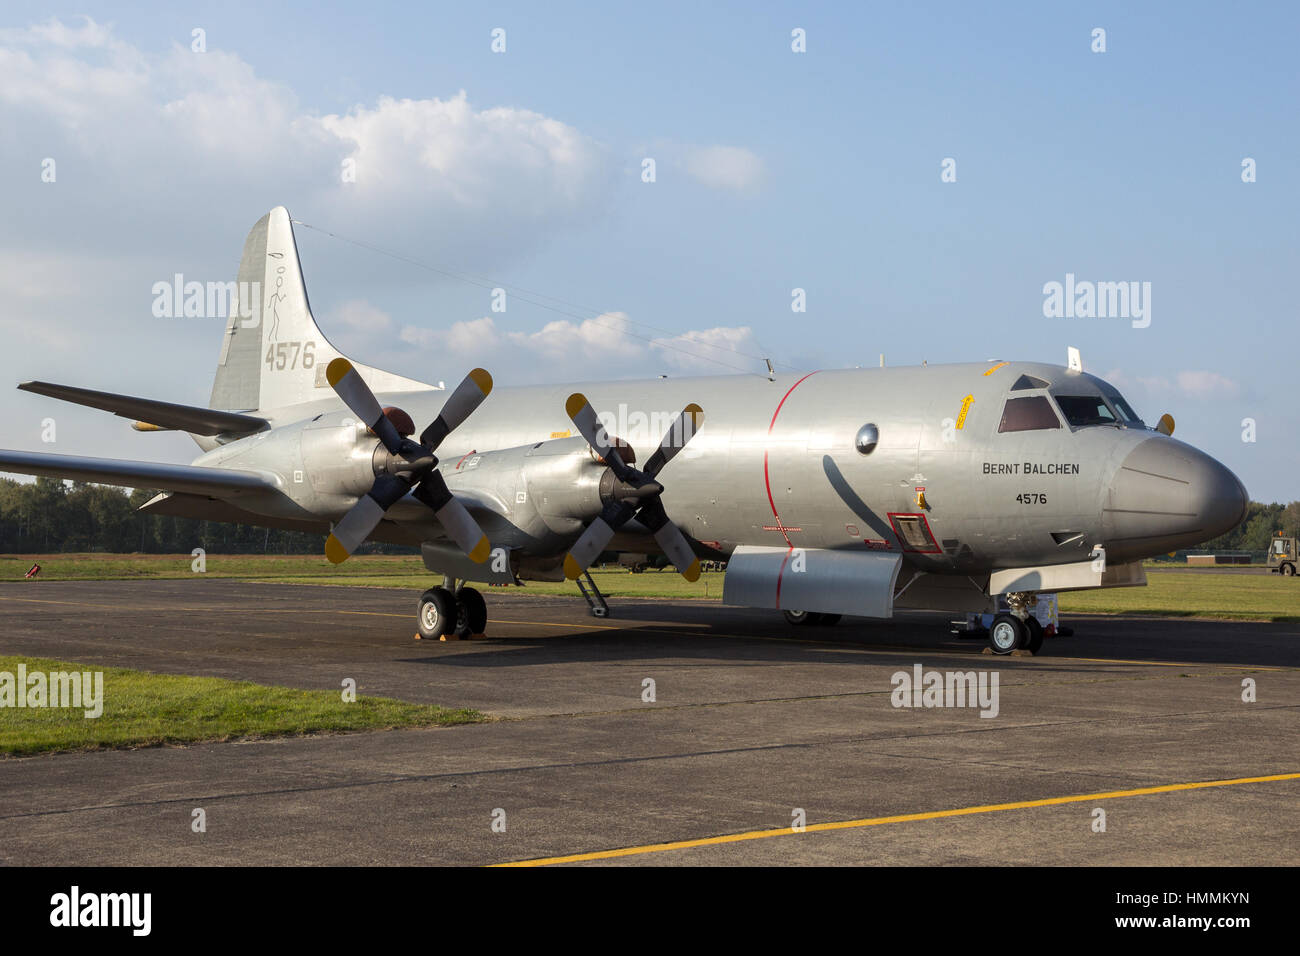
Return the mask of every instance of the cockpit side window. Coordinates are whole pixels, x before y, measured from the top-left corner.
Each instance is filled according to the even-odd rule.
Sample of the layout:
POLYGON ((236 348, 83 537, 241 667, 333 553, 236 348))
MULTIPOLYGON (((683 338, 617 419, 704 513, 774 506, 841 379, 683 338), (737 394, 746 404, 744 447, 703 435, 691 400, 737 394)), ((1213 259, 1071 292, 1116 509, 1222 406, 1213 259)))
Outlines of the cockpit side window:
POLYGON ((1144 425, 1143 421, 1121 395, 1116 391, 1106 391, 1106 397, 1125 424, 1134 425, 1144 425))
POLYGON ((1102 395, 1082 396, 1074 396, 1056 395, 1055 399, 1070 426, 1079 427, 1102 425, 1118 425, 1119 422, 1102 395))
POLYGON ((1046 429, 1060 429, 1060 422, 1045 395, 1019 398, 1009 398, 1005 404, 999 428, 999 433, 1046 429))

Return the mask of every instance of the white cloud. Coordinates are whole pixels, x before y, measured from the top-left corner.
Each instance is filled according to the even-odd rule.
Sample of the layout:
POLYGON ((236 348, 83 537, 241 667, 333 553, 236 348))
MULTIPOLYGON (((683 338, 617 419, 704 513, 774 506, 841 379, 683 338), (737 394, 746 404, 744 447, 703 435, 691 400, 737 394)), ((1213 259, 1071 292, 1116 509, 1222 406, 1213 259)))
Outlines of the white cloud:
POLYGON ((758 371, 761 364, 743 353, 756 354, 757 345, 749 327, 688 331, 672 337, 652 338, 623 312, 610 312, 583 321, 555 320, 533 331, 509 330, 489 316, 455 323, 445 330, 406 326, 399 337, 408 344, 449 358, 456 368, 479 364, 501 373, 502 380, 522 381, 568 377, 576 380, 630 375, 646 377, 668 371, 715 374, 737 371, 758 371))
POLYGON ((392 327, 392 319, 388 314, 364 300, 356 299, 343 302, 328 313, 325 328, 341 326, 351 330, 374 333, 385 332, 392 327))
POLYGON ((715 145, 703 147, 692 147, 687 150, 684 161, 685 169, 692 178, 709 187, 742 191, 751 190, 760 184, 764 175, 764 165, 761 159, 750 150, 740 147, 715 145))
POLYGON ((656 339, 651 345, 671 365, 683 371, 718 374, 729 370, 726 366, 742 369, 752 368, 758 361, 750 356, 759 355, 760 348, 750 327, 717 327, 705 330, 690 331, 674 337, 656 339))
MULTIPOLYGON (((1188 398, 1235 397, 1242 391, 1239 383, 1217 372, 1206 370, 1183 370, 1174 374, 1173 378, 1161 375, 1136 377, 1135 381, 1142 388, 1152 395, 1177 395, 1188 398)), ((1104 377, 1119 387, 1128 387, 1124 384, 1127 380, 1121 373, 1113 372, 1104 377)))
POLYGON ((1203 398, 1218 396, 1236 396, 1240 390, 1238 383, 1216 372, 1205 370, 1188 370, 1177 373, 1177 386, 1182 393, 1190 397, 1203 398))
POLYGON ((317 115, 303 108, 293 88, 264 78, 235 53, 215 49, 198 55, 178 43, 163 53, 146 53, 116 38, 111 27, 87 19, 71 26, 54 19, 38 26, 0 32, 0 119, 10 140, 36 142, 59 163, 59 186, 69 201, 78 187, 109 210, 132 209, 138 219, 204 207, 197 197, 258 195, 260 207, 230 211, 234 223, 250 224, 275 201, 319 226, 346 222, 354 234, 401 247, 418 237, 425 258, 482 265, 528 250, 561 227, 587 224, 610 204, 616 168, 604 147, 572 126, 534 111, 512 107, 475 107, 464 90, 445 98, 401 99, 383 95, 344 114, 317 115), (355 181, 345 181, 345 162, 355 163, 355 181), (282 185, 269 198, 267 184, 282 185))

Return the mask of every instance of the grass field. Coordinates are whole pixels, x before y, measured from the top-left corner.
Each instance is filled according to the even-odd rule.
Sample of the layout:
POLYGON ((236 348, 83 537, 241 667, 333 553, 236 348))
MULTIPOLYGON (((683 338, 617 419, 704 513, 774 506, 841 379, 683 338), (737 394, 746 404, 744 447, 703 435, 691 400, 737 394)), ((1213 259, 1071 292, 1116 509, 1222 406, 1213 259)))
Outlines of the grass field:
POLYGON ((341 689, 309 691, 213 678, 166 675, 27 657, 0 656, 0 673, 17 676, 19 664, 26 664, 26 674, 99 670, 103 675, 102 715, 88 719, 85 708, 15 708, 7 700, 0 710, 0 755, 17 756, 44 752, 123 748, 206 741, 473 723, 486 718, 473 710, 455 710, 357 694, 355 702, 344 702, 341 689))
MULTIPOLYGON (((300 584, 387 587, 420 592, 438 580, 423 567, 419 556, 363 555, 335 568, 321 556, 208 555, 203 576, 191 570, 191 555, 60 554, 44 556, 0 555, 0 581, 19 580, 33 563, 42 563, 42 572, 32 587, 44 580, 103 580, 220 578, 300 584)), ((1059 600, 1063 613, 1106 613, 1249 620, 1300 621, 1300 580, 1276 575, 1219 573, 1210 569, 1148 574, 1148 587, 1064 593, 1059 600)), ((721 599, 723 574, 707 573, 692 585, 670 570, 632 574, 624 567, 592 572, 600 589, 609 597, 721 599)), ((579 596, 574 583, 529 582, 525 588, 493 588, 485 592, 493 600, 517 595, 544 594, 579 596)))

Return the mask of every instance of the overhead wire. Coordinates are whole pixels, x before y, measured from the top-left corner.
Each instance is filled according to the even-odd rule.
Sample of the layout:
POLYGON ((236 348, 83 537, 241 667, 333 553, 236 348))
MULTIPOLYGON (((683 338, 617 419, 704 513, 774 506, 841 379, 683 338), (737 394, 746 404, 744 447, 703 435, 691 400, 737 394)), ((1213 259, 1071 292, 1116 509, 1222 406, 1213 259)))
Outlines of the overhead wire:
MULTIPOLYGON (((589 322, 612 331, 650 343, 654 347, 675 351, 699 360, 711 362, 746 374, 761 375, 765 374, 672 343, 661 338, 638 334, 621 325, 599 321, 610 312, 597 310, 556 297, 500 282, 468 271, 442 267, 295 219, 293 223, 332 238, 440 275, 490 290, 499 288, 531 305, 584 322, 589 322), (569 308, 563 308, 538 300, 548 300, 569 308)), ((723 351, 760 362, 768 361, 766 357, 751 354, 732 347, 704 342, 694 342, 697 346, 723 351)), ((681 337, 681 333, 628 319, 628 323, 663 333, 676 339, 681 337)), ((782 363, 771 364, 793 368, 782 363)))

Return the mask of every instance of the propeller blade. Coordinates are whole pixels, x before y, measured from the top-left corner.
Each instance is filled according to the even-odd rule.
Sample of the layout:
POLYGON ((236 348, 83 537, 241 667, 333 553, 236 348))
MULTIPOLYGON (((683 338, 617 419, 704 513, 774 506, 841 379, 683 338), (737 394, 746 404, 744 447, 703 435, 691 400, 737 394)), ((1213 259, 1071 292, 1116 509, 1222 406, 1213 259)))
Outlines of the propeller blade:
POLYGON ((670 519, 653 535, 665 554, 687 581, 694 582, 699 579, 701 572, 701 565, 684 535, 670 519))
POLYGON ((580 537, 564 558, 564 567, 566 578, 575 581, 606 548, 616 531, 601 517, 597 516, 580 537))
POLYGON ((664 435, 658 449, 647 462, 643 470, 646 475, 652 478, 685 447, 704 422, 704 413, 699 405, 692 403, 685 408, 664 435))
POLYGON ((326 542, 325 553, 328 560, 337 565, 346 560, 368 537, 383 518, 386 511, 410 490, 410 485, 400 478, 387 474, 379 474, 369 492, 360 498, 357 502, 334 527, 326 542))
POLYGON ((482 563, 488 559, 491 550, 489 540, 465 507, 450 491, 440 473, 435 470, 426 475, 414 489, 413 495, 432 509, 449 536, 476 563, 482 563))
POLYGON ((687 581, 693 582, 699 579, 701 571, 700 563, 682 532, 668 517, 660 498, 656 497, 643 505, 636 515, 638 521, 654 534, 656 541, 670 560, 687 581))
POLYGON ((420 443, 430 451, 435 451, 448 434, 462 424, 469 415, 473 413, 492 391, 494 381, 485 369, 475 368, 465 378, 446 401, 438 416, 420 436, 420 443))
POLYGON ((626 480, 629 470, 619 454, 610 444, 608 435, 586 397, 581 393, 572 393, 566 402, 566 412, 581 434, 601 459, 608 464, 619 479, 626 480))
POLYGON ((603 552, 616 531, 635 515, 635 505, 624 502, 610 502, 586 529, 566 555, 564 562, 566 576, 570 579, 577 579, 599 556, 603 552))
POLYGON ((326 372, 327 380, 336 393, 353 413, 375 433, 388 451, 396 455, 402 447, 403 439, 392 424, 383 413, 382 408, 364 380, 347 359, 337 358, 329 363, 326 372))

